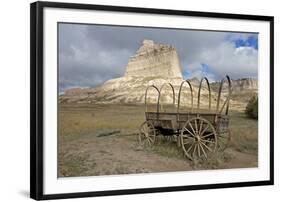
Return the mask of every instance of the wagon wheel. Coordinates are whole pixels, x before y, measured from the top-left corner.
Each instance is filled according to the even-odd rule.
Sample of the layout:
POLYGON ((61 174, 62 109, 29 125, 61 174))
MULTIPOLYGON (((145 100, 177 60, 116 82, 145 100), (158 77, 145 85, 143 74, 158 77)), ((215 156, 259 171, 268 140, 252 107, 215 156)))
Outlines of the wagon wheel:
POLYGON ((155 129, 152 123, 148 121, 144 121, 146 122, 142 123, 139 129, 138 140, 139 138, 139 143, 144 146, 151 146, 155 143, 156 133, 155 129))
POLYGON ((229 129, 227 132, 223 133, 217 133, 217 147, 218 151, 224 151, 228 146, 231 140, 231 133, 229 129))
POLYGON ((215 152, 216 151, 217 143, 217 134, 215 129, 211 123, 207 120, 203 118, 199 117, 195 117, 195 118, 190 119, 186 122, 181 131, 180 136, 181 145, 185 155, 190 159, 193 160, 197 158, 205 157, 207 159, 209 155, 215 152))

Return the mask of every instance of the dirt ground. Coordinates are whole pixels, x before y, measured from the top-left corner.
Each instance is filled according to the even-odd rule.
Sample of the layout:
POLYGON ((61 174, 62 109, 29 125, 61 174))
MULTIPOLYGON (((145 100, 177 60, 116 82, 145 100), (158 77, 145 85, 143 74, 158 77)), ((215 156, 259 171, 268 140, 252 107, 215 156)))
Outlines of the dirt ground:
POLYGON ((184 156, 181 148, 173 141, 169 141, 162 137, 157 137, 155 146, 148 148, 144 148, 139 145, 137 141, 137 129, 144 120, 144 108, 140 105, 116 105, 60 104, 59 119, 59 152, 58 161, 59 165, 58 172, 60 177, 73 176, 84 176, 107 175, 138 173, 180 171, 214 169, 243 168, 258 167, 258 148, 257 121, 247 118, 243 112, 230 112, 231 122, 230 128, 232 133, 232 139, 228 148, 223 152, 218 153, 206 161, 190 161, 184 156))

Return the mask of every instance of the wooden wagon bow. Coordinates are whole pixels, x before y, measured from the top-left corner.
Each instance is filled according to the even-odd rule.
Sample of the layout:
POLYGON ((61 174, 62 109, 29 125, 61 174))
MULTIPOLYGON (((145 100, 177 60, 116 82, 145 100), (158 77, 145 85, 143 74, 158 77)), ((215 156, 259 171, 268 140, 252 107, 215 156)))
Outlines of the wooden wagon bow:
MULTIPOLYGON (((228 115, 229 108, 230 98, 232 91, 232 87, 230 78, 227 74, 221 81, 220 84, 217 101, 216 110, 216 114, 221 114, 225 106, 226 108, 225 115, 228 115), (219 108, 223 86, 223 85, 226 81, 228 85, 228 94, 221 108, 219 108)), ((170 83, 165 83, 160 87, 160 91, 155 85, 151 85, 146 88, 145 95, 145 110, 147 113, 147 97, 148 91, 151 87, 152 88, 156 90, 158 94, 157 99, 157 113, 159 113, 160 109, 160 103, 161 93, 164 87, 166 86, 170 86, 172 90, 173 96, 173 105, 175 105, 175 91, 174 86, 170 83)), ((201 109, 200 108, 201 92, 203 82, 205 81, 207 85, 208 91, 208 104, 209 112, 211 109, 211 91, 210 84, 207 78, 205 77, 203 78, 202 78, 199 84, 198 95, 197 106, 197 110, 201 109)), ((185 83, 187 83, 189 87, 191 94, 191 113, 193 110, 193 87, 190 81, 189 80, 185 80, 181 83, 178 94, 177 107, 177 113, 179 113, 180 103, 181 99, 181 95, 182 89, 185 83)))

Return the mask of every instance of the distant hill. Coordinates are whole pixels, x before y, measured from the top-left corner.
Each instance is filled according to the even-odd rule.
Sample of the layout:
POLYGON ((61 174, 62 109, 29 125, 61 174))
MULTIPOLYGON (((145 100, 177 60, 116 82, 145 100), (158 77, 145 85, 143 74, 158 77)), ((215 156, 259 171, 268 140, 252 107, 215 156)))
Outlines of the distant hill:
MULTIPOLYGON (((231 79, 232 87, 232 92, 231 99, 237 101, 239 101, 243 103, 247 103, 254 94, 255 96, 258 92, 258 80, 254 78, 240 78, 242 79, 232 80, 231 79)), ((218 92, 220 84, 220 82, 213 82, 215 83, 211 83, 211 87, 214 92, 218 92)), ((223 91, 225 94, 227 91, 227 90, 224 86, 223 91)))

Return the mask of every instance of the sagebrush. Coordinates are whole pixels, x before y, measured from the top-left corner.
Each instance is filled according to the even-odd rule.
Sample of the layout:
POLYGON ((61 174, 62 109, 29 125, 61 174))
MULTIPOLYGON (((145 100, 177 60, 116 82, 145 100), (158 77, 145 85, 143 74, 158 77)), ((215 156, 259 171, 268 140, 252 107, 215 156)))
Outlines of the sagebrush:
POLYGON ((256 119, 258 119, 258 96, 256 95, 254 95, 249 101, 246 107, 245 113, 246 113, 248 117, 256 119))

